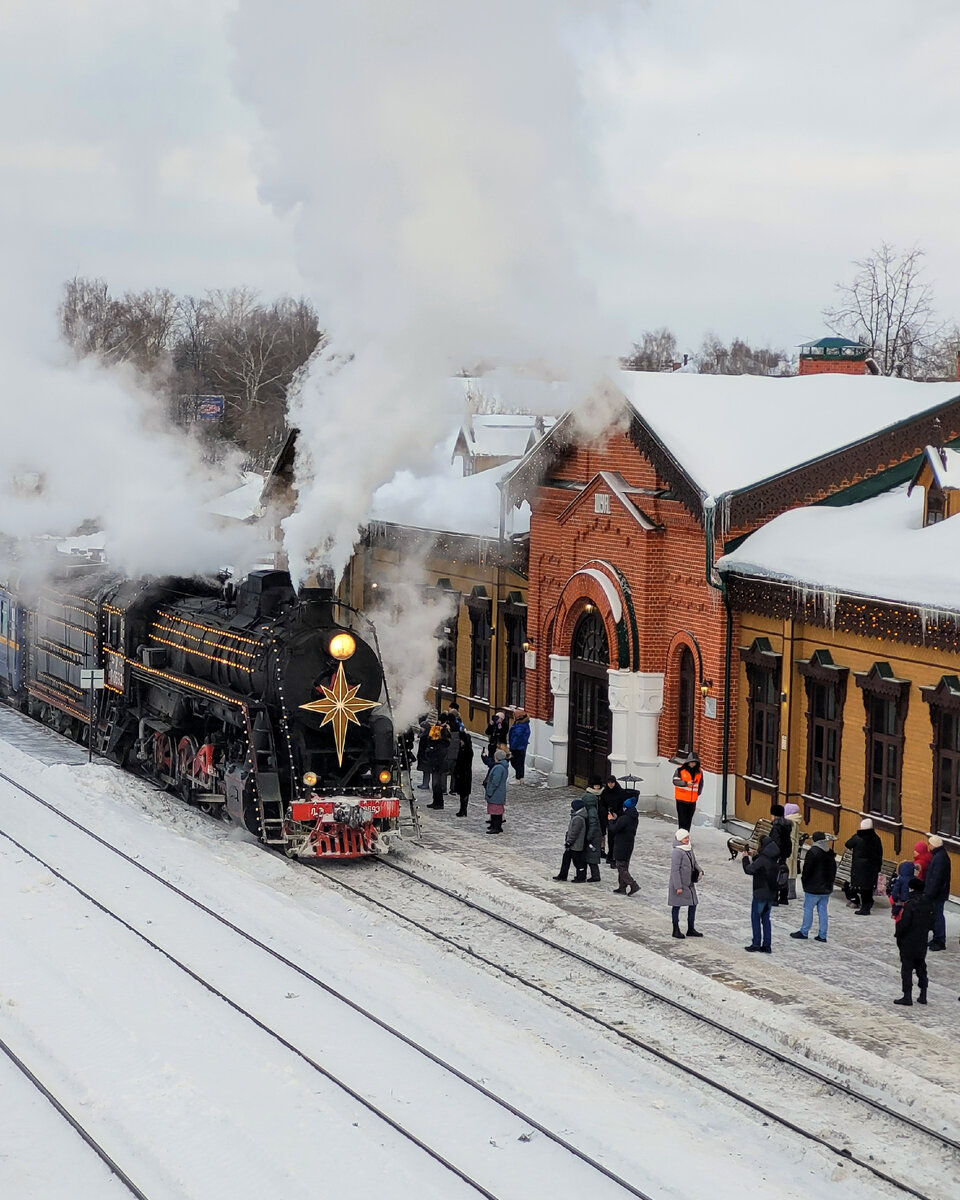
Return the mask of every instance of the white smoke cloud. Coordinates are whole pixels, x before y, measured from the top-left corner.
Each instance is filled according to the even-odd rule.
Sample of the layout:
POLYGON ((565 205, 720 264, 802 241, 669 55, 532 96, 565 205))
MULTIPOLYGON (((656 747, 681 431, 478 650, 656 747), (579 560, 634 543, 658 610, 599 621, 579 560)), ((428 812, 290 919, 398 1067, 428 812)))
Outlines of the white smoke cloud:
POLYGON ((241 571, 254 563, 260 548, 253 528, 239 525, 224 531, 213 518, 205 519, 202 510, 218 485, 201 459, 198 446, 167 420, 147 386, 127 368, 104 368, 92 360, 77 363, 65 346, 56 344, 52 308, 46 322, 32 323, 17 346, 4 336, 0 349, 5 384, 0 407, 4 432, 0 440, 0 534, 21 541, 44 535, 70 535, 85 521, 102 530, 109 560, 117 569, 130 574, 205 573, 229 563, 241 571))
POLYGON ((294 574, 303 574, 321 557, 341 572, 374 490, 400 467, 418 468, 434 446, 439 384, 454 370, 480 360, 502 363, 541 363, 571 380, 593 381, 600 359, 627 343, 626 331, 602 313, 584 262, 602 222, 591 189, 596 173, 588 145, 575 48, 597 20, 621 7, 615 0, 493 0, 480 7, 457 0, 356 0, 348 6, 331 0, 241 0, 233 28, 238 89, 255 106, 264 130, 256 161, 263 196, 281 213, 295 211, 300 265, 339 350, 354 357, 334 373, 325 357, 309 369, 291 416, 302 432, 297 471, 301 505, 284 529, 294 574))

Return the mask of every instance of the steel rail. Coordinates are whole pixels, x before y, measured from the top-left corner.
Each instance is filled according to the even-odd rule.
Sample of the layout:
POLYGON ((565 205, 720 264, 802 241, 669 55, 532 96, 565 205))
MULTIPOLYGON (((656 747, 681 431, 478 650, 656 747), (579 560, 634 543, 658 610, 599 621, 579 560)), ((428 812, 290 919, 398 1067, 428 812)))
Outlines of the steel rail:
MULTIPOLYGON (((649 1195, 525 1112, 455 1067, 392 1025, 198 900, 5 773, 0 771, 0 778, 106 849, 220 924, 336 999, 539 1133, 556 1145, 639 1200, 654 1200, 649 1195)), ((166 950, 6 832, 0 829, 0 835, 113 920, 132 933, 195 981, 309 1065, 488 1200, 500 1199, 359 1093, 166 950)))

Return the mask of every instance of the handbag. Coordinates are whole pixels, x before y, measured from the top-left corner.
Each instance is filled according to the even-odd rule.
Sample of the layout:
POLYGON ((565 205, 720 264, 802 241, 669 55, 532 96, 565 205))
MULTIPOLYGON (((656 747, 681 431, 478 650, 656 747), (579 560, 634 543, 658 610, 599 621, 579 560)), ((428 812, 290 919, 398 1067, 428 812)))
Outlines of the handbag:
POLYGON ((777 877, 777 886, 779 890, 787 887, 789 879, 789 871, 788 866, 784 863, 778 864, 777 877))
POLYGON ((694 885, 700 880, 702 872, 698 867, 693 867, 691 873, 691 881, 694 885))

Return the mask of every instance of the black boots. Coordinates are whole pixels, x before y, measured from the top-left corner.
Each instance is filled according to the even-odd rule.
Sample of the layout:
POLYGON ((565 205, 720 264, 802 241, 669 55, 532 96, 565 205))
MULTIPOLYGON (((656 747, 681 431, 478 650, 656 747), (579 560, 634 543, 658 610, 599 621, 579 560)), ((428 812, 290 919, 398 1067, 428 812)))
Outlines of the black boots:
POLYGON ((441 810, 444 808, 444 801, 442 799, 434 801, 425 807, 430 809, 441 810))
POLYGON ((678 925, 674 925, 672 931, 672 935, 674 938, 683 939, 684 935, 681 931, 678 925))
POLYGON ((468 815, 467 811, 468 801, 461 797, 459 810, 456 815, 458 817, 465 817, 468 815))
POLYGON ((502 815, 493 815, 491 817, 489 827, 487 831, 488 834, 499 834, 503 832, 502 827, 503 819, 502 815))
MULTIPOLYGON (((896 1005, 912 1006, 913 1001, 910 993, 906 993, 892 1002, 896 1005)), ((923 1003, 926 1003, 925 997, 924 999, 923 1003)))
POLYGON ((920 988, 918 997, 917 1002, 920 1005, 927 1005, 927 989, 925 986, 920 988))
POLYGON ((689 937, 698 938, 704 936, 704 935, 691 926, 688 926, 686 933, 686 937, 691 938, 689 937))

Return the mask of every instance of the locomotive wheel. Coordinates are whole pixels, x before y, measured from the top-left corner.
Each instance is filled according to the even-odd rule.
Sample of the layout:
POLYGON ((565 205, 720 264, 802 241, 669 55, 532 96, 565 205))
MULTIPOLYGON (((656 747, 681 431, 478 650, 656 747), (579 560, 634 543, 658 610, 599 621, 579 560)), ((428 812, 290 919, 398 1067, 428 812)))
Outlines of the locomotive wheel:
POLYGON ((190 736, 185 736, 178 742, 177 753, 177 768, 178 782, 190 786, 193 781, 193 774, 194 764, 198 749, 195 741, 190 736))
POLYGON ((154 737, 154 770, 158 777, 169 779, 174 773, 174 759, 173 742, 169 735, 164 733, 157 733, 154 737))

